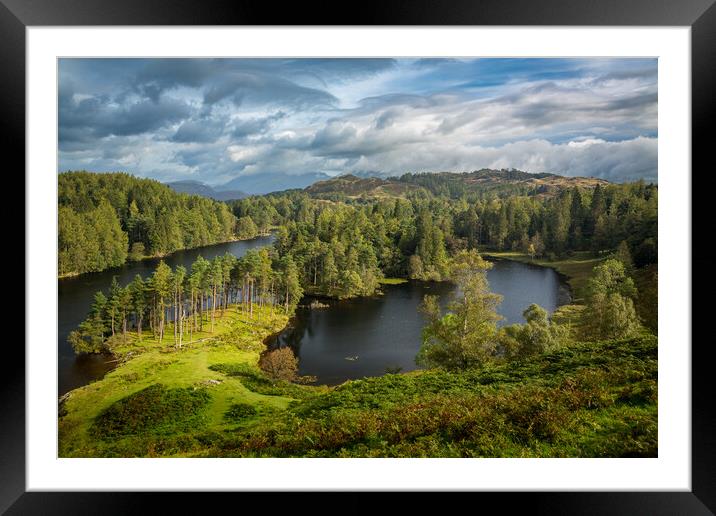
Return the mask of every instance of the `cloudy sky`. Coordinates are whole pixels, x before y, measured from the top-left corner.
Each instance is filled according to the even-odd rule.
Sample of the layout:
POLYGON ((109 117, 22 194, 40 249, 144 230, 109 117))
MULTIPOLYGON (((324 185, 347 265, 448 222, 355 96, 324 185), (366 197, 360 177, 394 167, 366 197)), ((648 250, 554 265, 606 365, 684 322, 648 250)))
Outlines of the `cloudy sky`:
POLYGON ((240 175, 367 172, 396 174, 425 171, 468 171, 483 168, 515 168, 531 172, 550 172, 573 176, 595 176, 617 181, 657 178, 657 59, 61 59, 59 66, 59 171, 82 169, 94 171, 123 171, 164 181, 194 179, 218 186, 240 175))

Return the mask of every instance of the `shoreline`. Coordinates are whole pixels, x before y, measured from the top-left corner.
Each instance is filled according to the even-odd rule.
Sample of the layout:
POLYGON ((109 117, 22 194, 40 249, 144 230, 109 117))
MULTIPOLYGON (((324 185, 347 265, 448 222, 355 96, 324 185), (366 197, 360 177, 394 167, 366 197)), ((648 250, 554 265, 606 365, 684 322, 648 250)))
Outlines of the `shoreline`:
POLYGON ((88 274, 101 273, 113 269, 118 269, 132 263, 137 263, 148 260, 165 258, 179 252, 209 247, 228 243, 253 240, 258 238, 270 236, 275 229, 273 228, 266 233, 259 233, 253 237, 245 238, 234 238, 227 240, 204 245, 200 246, 178 249, 170 253, 161 253, 153 255, 146 255, 137 260, 130 260, 128 257, 123 264, 115 267, 110 267, 97 271, 71 272, 57 275, 57 281, 65 279, 74 278, 88 274))
MULTIPOLYGON (((163 354, 181 353, 187 350, 196 349, 196 345, 201 344, 203 349, 205 342, 220 338, 239 329, 237 324, 250 325, 260 325, 264 319, 252 319, 244 320, 245 313, 240 310, 240 304, 231 304, 225 312, 236 314, 233 320, 227 321, 230 327, 224 331, 209 333, 205 331, 199 333, 203 336, 183 343, 181 348, 175 348, 170 331, 171 326, 167 326, 163 344, 157 345, 156 338, 148 335, 148 331, 144 330, 142 339, 136 342, 136 332, 128 331, 129 342, 111 351, 85 354, 106 358, 105 364, 115 363, 118 364, 105 372, 103 376, 95 379, 84 385, 79 386, 62 394, 60 398, 68 397, 74 392, 103 381, 110 374, 120 369, 131 361, 144 355, 157 352, 163 354)), ((294 315, 286 315, 281 307, 276 312, 268 314, 270 318, 277 318, 286 317, 287 319, 284 325, 258 340, 263 347, 259 353, 269 348, 266 342, 271 338, 279 335, 288 328, 294 315)), ((226 315, 216 318, 215 322, 227 324, 226 315)), ((207 315, 206 325, 211 322, 207 315)))
POLYGON ((566 284, 569 290, 570 304, 583 305, 583 290, 588 279, 591 275, 593 267, 602 262, 606 258, 595 257, 584 251, 575 252, 573 256, 564 259, 552 261, 538 258, 533 259, 524 253, 513 251, 487 251, 480 254, 487 259, 513 261, 530 265, 549 268, 555 271, 566 284))
POLYGON ((59 457, 87 457, 100 456, 99 449, 107 443, 93 438, 92 429, 98 416, 122 400, 134 396, 141 396, 149 389, 160 389, 179 394, 201 390, 210 398, 206 422, 217 431, 229 430, 232 426, 224 417, 228 409, 237 404, 252 405, 258 410, 285 409, 294 398, 290 392, 254 392, 243 384, 243 375, 226 375, 224 368, 238 368, 251 374, 260 374, 258 363, 261 354, 266 348, 265 341, 271 335, 281 331, 288 325, 289 317, 280 309, 254 307, 253 319, 238 305, 231 305, 222 318, 216 317, 213 335, 204 332, 190 343, 186 343, 180 348, 175 348, 171 334, 167 333, 162 344, 149 336, 138 344, 130 341, 119 348, 117 356, 126 358, 136 350, 135 354, 98 380, 72 390, 58 398, 59 446, 59 457))

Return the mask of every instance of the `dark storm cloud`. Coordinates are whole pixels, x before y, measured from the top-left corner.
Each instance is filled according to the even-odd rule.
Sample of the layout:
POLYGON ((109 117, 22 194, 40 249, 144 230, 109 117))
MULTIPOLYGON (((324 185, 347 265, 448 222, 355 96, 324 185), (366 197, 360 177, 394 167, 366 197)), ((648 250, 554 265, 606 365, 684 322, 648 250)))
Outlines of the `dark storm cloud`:
POLYGON ((269 130, 272 125, 279 120, 286 117, 286 113, 281 111, 269 116, 261 118, 254 118, 243 120, 238 120, 234 122, 232 131, 231 132, 232 137, 240 139, 253 135, 262 134, 269 130))
POLYGON ((216 72, 211 60, 199 59, 158 59, 156 60, 147 60, 144 66, 137 71, 133 79, 134 88, 156 101, 163 91, 181 86, 197 88, 202 86, 206 80, 216 72))
POLYGON ((122 136, 133 135, 151 132, 186 118, 190 113, 190 108, 185 102, 174 99, 162 99, 159 103, 147 99, 118 105, 107 95, 77 99, 66 95, 60 97, 59 114, 59 139, 61 143, 71 141, 88 141, 112 135, 122 136))
POLYGON ((179 127, 176 132, 170 139, 175 142, 192 143, 204 143, 214 141, 220 137, 224 132, 225 124, 223 120, 200 119, 184 121, 179 127))
POLYGON ((198 88, 205 87, 212 92, 207 95, 207 102, 211 104, 217 101, 229 97, 240 105, 241 93, 235 94, 236 90, 245 89, 249 91, 254 89, 268 86, 269 90, 261 97, 280 102, 282 97, 290 104, 296 101, 310 101, 312 97, 324 101, 333 99, 324 92, 298 87, 294 92, 292 86, 297 86, 292 79, 305 74, 317 80, 325 87, 324 75, 346 79, 374 74, 389 69, 395 65, 395 61, 391 59, 227 59, 179 59, 156 59, 148 60, 131 76, 134 89, 156 100, 162 92, 179 87, 198 88), (273 84, 274 80, 280 84, 273 84))
POLYGON ((332 95, 323 91, 298 85, 288 80, 266 74, 235 72, 209 88, 204 94, 204 103, 210 105, 226 99, 231 100, 238 108, 245 100, 254 105, 278 105, 289 106, 299 110, 307 106, 320 107, 329 107, 338 104, 338 99, 332 95))

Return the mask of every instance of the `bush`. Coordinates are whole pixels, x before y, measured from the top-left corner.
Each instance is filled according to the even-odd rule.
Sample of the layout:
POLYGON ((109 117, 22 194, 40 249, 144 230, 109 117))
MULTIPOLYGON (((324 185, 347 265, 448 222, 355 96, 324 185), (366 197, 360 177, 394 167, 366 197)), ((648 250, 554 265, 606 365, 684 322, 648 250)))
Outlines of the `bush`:
POLYGON ((294 381, 298 375, 298 361, 290 347, 284 347, 273 350, 268 350, 261 354, 259 362, 259 367, 270 377, 277 380, 294 381))
MULTIPOLYGON (((297 399, 304 399, 319 395, 322 392, 315 387, 310 387, 297 384, 282 380, 276 380, 269 378, 265 375, 257 368, 241 363, 234 364, 214 364, 208 368, 231 377, 238 377, 243 385, 251 391, 260 394, 274 396, 285 396, 297 399)), ((301 381, 301 378, 297 378, 296 381, 301 381)))
POLYGON ((85 331, 73 330, 68 336, 67 341, 71 346, 75 354, 103 353, 107 351, 107 349, 103 337, 101 333, 90 333, 85 331))

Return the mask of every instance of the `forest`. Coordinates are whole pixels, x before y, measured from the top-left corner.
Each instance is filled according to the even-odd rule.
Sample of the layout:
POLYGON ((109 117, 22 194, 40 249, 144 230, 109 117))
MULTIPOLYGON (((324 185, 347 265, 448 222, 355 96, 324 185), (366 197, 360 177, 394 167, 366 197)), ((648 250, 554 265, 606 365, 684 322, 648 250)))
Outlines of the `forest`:
MULTIPOLYGON (((216 317, 222 317, 230 305, 240 304, 250 319, 254 317, 254 307, 262 308, 266 305, 281 306, 287 315, 294 309, 303 295, 296 265, 290 256, 273 261, 268 248, 250 249, 245 256, 238 258, 228 253, 210 261, 199 256, 188 271, 183 265, 173 270, 162 261, 146 281, 138 274, 127 286, 119 286, 115 277, 106 296, 102 291, 97 291, 88 318, 67 337, 76 353, 112 352, 115 345, 126 341, 128 331, 135 331, 138 339, 142 339, 143 329, 148 327, 153 338, 157 339, 160 345, 164 342, 167 326, 170 321, 174 347, 181 348, 186 339, 191 342, 194 334, 206 330, 213 334, 216 317)), ((257 318, 262 313, 257 309, 257 318)))
MULTIPOLYGON (((279 227, 279 254, 292 254, 302 271, 304 264, 313 271, 311 281, 303 281, 305 286, 328 295, 347 296, 374 291, 379 274, 438 280, 444 275, 447 256, 463 248, 524 251, 534 256, 561 257, 569 252, 584 250, 598 252, 615 248, 625 241, 638 268, 656 262, 657 236, 657 186, 640 183, 565 189, 555 196, 515 195, 474 200, 470 195, 433 195, 420 191, 406 197, 378 198, 349 202, 334 202, 311 198, 306 192, 294 191, 221 203, 196 196, 181 195, 155 181, 138 179, 126 174, 97 174, 74 172, 59 175, 59 275, 103 270, 143 256, 161 256, 180 249, 197 247, 236 238, 249 238, 279 227), (345 271, 344 277, 338 279, 336 270, 345 271)), ((439 191, 442 184, 439 176, 430 180, 431 189, 439 191)), ((442 182, 452 185, 455 180, 446 177, 442 182)))
MULTIPOLYGON (((349 203, 315 199, 299 191, 252 197, 227 203, 236 222, 234 230, 245 238, 276 228, 273 248, 251 251, 240 260, 229 254, 209 262, 201 258, 189 270, 172 271, 162 263, 146 283, 139 276, 128 286, 113 284, 107 296, 99 291, 90 317, 72 337, 74 349, 96 351, 104 349, 104 340, 116 334, 116 327, 126 328, 129 316, 140 334, 143 321, 148 320, 152 331, 162 336, 165 320, 179 321, 179 343, 187 321, 190 331, 197 324, 195 315, 211 308, 212 315, 233 302, 282 304, 288 313, 305 293, 341 299, 375 294, 385 276, 431 281, 452 280, 455 259, 469 250, 517 250, 533 258, 559 259, 583 251, 606 256, 614 252, 625 269, 618 274, 633 275, 635 271, 645 271, 657 261, 657 186, 639 183, 566 189, 553 197, 517 196, 470 202, 445 196, 379 199, 349 203), (110 321, 104 327, 97 321, 110 321)), ((129 202, 130 208, 145 197, 135 192, 124 196, 115 188, 116 205, 129 202)), ((100 210, 111 212, 105 190, 100 189, 91 196, 100 199, 100 210)), ((654 270, 639 276, 649 288, 656 280, 654 270)), ((76 195, 74 205, 90 205, 76 195)), ((649 300, 642 295, 640 307, 649 300)), ((655 320, 655 314, 648 314, 647 319, 655 320)), ((627 295, 636 303, 637 295, 627 295)), ((110 178, 119 182, 124 176, 110 178)), ((655 302, 648 306, 655 312, 655 302)))
POLYGON ((559 259, 580 251, 598 254, 610 253, 620 247, 628 252, 633 266, 642 269, 657 262, 657 186, 638 183, 567 189, 552 197, 526 196, 494 197, 488 200, 452 199, 446 196, 425 196, 361 199, 350 202, 335 202, 312 198, 301 191, 247 198, 229 203, 236 216, 259 221, 259 228, 278 227, 276 249, 280 256, 291 255, 302 274, 301 282, 306 291, 336 297, 371 294, 377 287, 380 277, 404 277, 427 280, 439 280, 445 277, 450 256, 462 249, 524 252, 534 258, 559 259))
POLYGON ((125 173, 98 174, 81 171, 61 173, 58 177, 58 271, 60 276, 100 271, 124 264, 126 260, 137 260, 149 256, 162 256, 181 249, 198 247, 233 239, 237 230, 237 220, 225 204, 201 197, 175 193, 171 188, 153 180, 141 179, 125 173))

